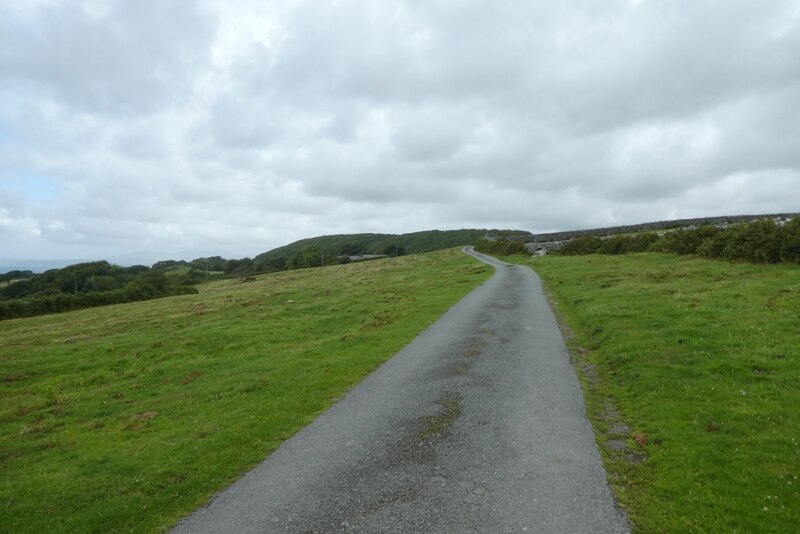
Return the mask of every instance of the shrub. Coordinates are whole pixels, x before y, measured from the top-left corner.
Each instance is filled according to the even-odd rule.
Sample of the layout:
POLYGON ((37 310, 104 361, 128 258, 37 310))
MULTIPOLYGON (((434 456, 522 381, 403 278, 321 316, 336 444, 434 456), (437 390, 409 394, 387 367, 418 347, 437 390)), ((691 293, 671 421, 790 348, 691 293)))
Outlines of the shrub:
POLYGON ((157 276, 148 279, 139 278, 130 283, 124 288, 110 291, 81 293, 74 294, 62 293, 32 298, 19 299, 0 301, 0 320, 27 317, 68 311, 92 307, 146 300, 169 296, 199 293, 195 287, 183 285, 167 280, 162 280, 157 276))
POLYGON ((758 220, 748 223, 738 224, 722 229, 708 225, 697 228, 673 231, 662 236, 650 233, 645 233, 628 236, 615 236, 604 240, 596 237, 582 237, 574 239, 565 245, 561 252, 565 255, 577 255, 597 253, 612 254, 652 251, 676 253, 682 255, 694 254, 713 259, 717 258, 758 263, 776 263, 783 262, 800 263, 800 218, 794 218, 782 226, 769 219, 758 220))
POLYGON ((681 255, 698 254, 701 246, 706 240, 717 237, 720 231, 714 226, 706 225, 691 229, 681 229, 670 232, 663 235, 654 246, 654 250, 662 252, 670 252, 681 255))
POLYGON ((527 254, 528 252, 523 243, 519 241, 512 241, 505 238, 500 238, 493 240, 482 239, 475 243, 475 250, 485 253, 499 255, 527 254))
POLYGON ((794 218, 781 228, 782 234, 779 254, 781 261, 785 262, 800 263, 800 218, 794 218))
POLYGON ((560 251, 561 254, 566 255, 584 255, 598 253, 602 251, 603 245, 603 240, 598 237, 590 236, 586 236, 573 239, 566 243, 560 251))

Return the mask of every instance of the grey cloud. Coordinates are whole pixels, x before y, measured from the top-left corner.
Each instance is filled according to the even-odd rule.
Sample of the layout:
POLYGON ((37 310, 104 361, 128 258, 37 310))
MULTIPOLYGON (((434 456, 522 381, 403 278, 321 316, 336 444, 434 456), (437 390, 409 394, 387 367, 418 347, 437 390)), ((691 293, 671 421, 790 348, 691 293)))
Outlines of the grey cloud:
POLYGON ((266 148, 287 132, 281 127, 290 121, 281 116, 280 109, 276 106, 269 106, 261 101, 240 96, 227 95, 212 106, 209 111, 209 127, 216 143, 224 148, 266 148))
POLYGON ((276 58, 268 83, 284 95, 305 98, 338 96, 371 100, 403 100, 414 97, 420 92, 416 87, 426 71, 425 67, 424 46, 417 44, 419 30, 402 4, 374 3, 366 4, 349 1, 337 4, 308 2, 300 3, 288 23, 292 30, 276 58))
POLYGON ((21 17, 15 8, 0 7, 0 115, 6 140, 0 145, 0 174, 15 169, 44 173, 63 184, 63 197, 44 206, 0 196, 6 226, 28 236, 39 231, 37 245, 73 239, 89 249, 124 245, 128 249, 202 250, 203 246, 254 253, 309 235, 355 231, 410 231, 436 227, 504 226, 543 231, 729 212, 790 211, 798 205, 800 125, 800 3, 796 0, 722 2, 637 2, 469 0, 249 2, 148 2, 103 3, 99 12, 81 3, 45 3, 21 17), (275 27, 252 38, 250 30, 236 31, 238 22, 265 10, 275 27), (223 44, 216 21, 233 41, 223 44))
POLYGON ((180 103, 192 90, 193 74, 205 67, 210 57, 209 48, 215 29, 213 21, 192 2, 149 0, 129 2, 119 0, 105 4, 101 13, 94 13, 84 7, 66 2, 40 8, 33 21, 24 22, 0 11, 0 20, 5 20, 0 30, 5 36, 0 47, 0 72, 4 83, 40 90, 64 105, 93 112, 110 113, 152 112, 165 105, 180 103))
POLYGON ((714 115, 719 125, 719 142, 721 149, 716 162, 716 171, 721 174, 728 174, 774 168, 800 168, 800 154, 795 148, 800 145, 800 130, 796 125, 800 123, 800 82, 788 88, 765 95, 761 98, 749 97, 716 110, 714 115))
POLYGON ((443 103, 423 107, 411 110, 401 110, 396 114, 400 116, 392 135, 392 143, 399 156, 403 160, 414 162, 428 162, 451 157, 469 140, 473 127, 466 113, 460 110, 451 110, 443 103))
POLYGON ((141 120, 135 121, 128 121, 114 132, 109 148, 115 152, 123 154, 134 160, 155 161, 161 161, 169 156, 168 142, 168 133, 163 131, 165 125, 160 121, 149 119, 141 120))
POLYGON ((609 129, 641 120, 680 117, 698 113, 721 102, 764 91, 797 78, 799 66, 790 51, 799 38, 797 29, 777 39, 768 36, 775 12, 764 10, 761 2, 681 2, 675 3, 645 2, 635 10, 618 10, 594 20, 585 20, 580 14, 567 25, 579 24, 574 34, 589 27, 588 35, 563 44, 559 53, 561 63, 552 75, 547 76, 546 96, 559 98, 552 104, 564 114, 563 118, 589 129, 609 129))

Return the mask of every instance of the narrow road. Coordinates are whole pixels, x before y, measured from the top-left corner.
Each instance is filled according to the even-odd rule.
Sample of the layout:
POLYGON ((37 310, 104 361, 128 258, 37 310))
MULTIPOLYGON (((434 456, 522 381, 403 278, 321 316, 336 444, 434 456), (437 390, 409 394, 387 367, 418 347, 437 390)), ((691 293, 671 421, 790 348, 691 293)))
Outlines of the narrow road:
POLYGON ((582 393, 552 311, 543 296, 538 276, 528 267, 509 265, 465 248, 467 253, 496 268, 496 274, 450 309, 444 316, 310 425, 279 447, 269 458, 176 527, 174 533, 312 533, 345 532, 372 533, 508 533, 512 532, 593 533, 629 532, 626 521, 616 509, 591 428, 584 413, 582 393))

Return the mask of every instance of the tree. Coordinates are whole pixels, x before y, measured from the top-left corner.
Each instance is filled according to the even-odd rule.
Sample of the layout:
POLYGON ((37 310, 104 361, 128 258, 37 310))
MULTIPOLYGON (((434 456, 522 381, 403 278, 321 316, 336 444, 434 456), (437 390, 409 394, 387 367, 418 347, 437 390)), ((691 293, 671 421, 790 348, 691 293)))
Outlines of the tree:
POLYGON ((317 246, 313 244, 307 244, 299 251, 290 257, 287 262, 287 269, 296 269, 314 267, 319 267, 322 263, 322 250, 317 246))
POLYGON ((389 243, 382 249, 382 254, 393 257, 396 256, 401 256, 405 255, 405 248, 399 244, 395 244, 389 243))
POLYGON ((341 245, 338 250, 338 255, 343 256, 354 256, 363 255, 367 253, 367 249, 363 244, 356 242, 348 242, 341 245))

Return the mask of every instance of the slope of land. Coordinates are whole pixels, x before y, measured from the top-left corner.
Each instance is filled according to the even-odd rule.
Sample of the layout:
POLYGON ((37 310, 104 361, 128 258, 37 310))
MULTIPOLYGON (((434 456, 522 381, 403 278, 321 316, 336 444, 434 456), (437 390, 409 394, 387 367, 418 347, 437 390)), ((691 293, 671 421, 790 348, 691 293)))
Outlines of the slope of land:
POLYGON ((461 230, 435 230, 396 235, 371 233, 357 234, 328 235, 305 239, 260 254, 253 259, 260 270, 284 269, 292 259, 304 254, 309 256, 312 261, 319 261, 322 254, 327 255, 329 263, 334 263, 338 255, 350 250, 368 254, 384 254, 389 256, 428 252, 472 244, 487 234, 486 229, 465 229, 461 230))
POLYGON ((264 457, 437 319, 446 310, 489 275, 489 269, 455 250, 393 259, 266 275, 253 282, 218 281, 201 285, 199 294, 2 322, 0 328, 2 374, 0 378, 0 526, 7 532, 160 532, 198 506, 264 457))

